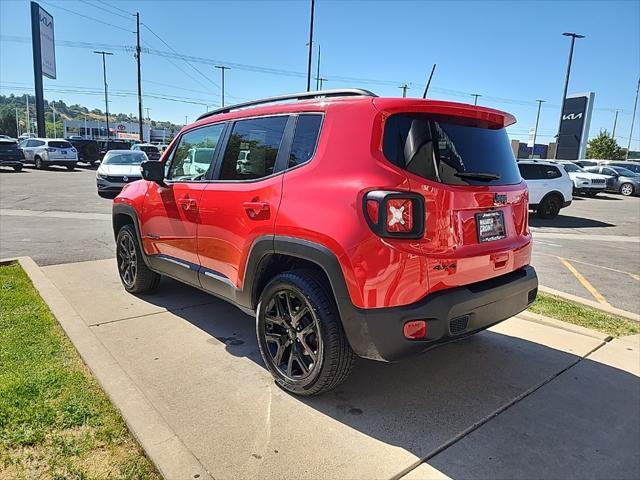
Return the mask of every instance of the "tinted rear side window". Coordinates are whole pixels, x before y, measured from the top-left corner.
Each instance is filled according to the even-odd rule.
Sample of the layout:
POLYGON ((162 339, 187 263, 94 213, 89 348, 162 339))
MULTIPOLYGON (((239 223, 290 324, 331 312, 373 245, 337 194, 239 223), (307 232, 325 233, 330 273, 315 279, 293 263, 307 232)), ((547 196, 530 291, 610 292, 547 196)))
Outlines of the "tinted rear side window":
POLYGON ((455 185, 499 185, 518 184, 521 179, 506 131, 502 128, 496 129, 480 126, 464 119, 453 117, 418 114, 398 114, 390 117, 386 123, 383 144, 383 151, 388 160, 400 167, 429 180, 455 185), (482 174, 475 177, 471 174, 482 174))
POLYGON ((261 178, 273 174, 276 160, 288 118, 287 116, 272 117, 241 120, 235 122, 224 156, 222 167, 219 177, 220 180, 248 180, 261 178))
POLYGON ((544 178, 542 171, 539 165, 535 164, 519 164, 518 167, 520 172, 523 179, 528 180, 539 180, 544 178))
POLYGON ((295 132, 290 154, 289 163, 289 168, 302 164, 310 160, 314 155, 322 120, 322 115, 300 115, 297 120, 295 132))

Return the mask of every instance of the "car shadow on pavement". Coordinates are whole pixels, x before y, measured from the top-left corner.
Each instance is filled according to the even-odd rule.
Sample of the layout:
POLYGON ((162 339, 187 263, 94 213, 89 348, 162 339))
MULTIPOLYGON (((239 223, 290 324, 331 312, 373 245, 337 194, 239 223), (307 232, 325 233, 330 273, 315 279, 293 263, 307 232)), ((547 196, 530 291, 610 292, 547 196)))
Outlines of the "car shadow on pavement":
MULTIPOLYGON (((640 391, 638 377, 613 367, 587 359, 564 371, 579 360, 579 356, 517 337, 486 330, 478 335, 445 345, 408 360, 394 364, 358 359, 350 378, 334 390, 317 397, 290 397, 337 421, 381 442, 401 448, 423 458, 470 427, 487 418, 522 394, 550 380, 549 384, 514 405, 431 460, 430 464, 452 478, 472 477, 495 478, 634 478, 640 473, 637 453, 640 449, 640 391)), ((227 302, 213 298, 211 303, 171 311, 176 315, 211 336, 209 343, 222 342, 230 355, 248 358, 264 369, 255 337, 255 320, 227 302)), ((156 305, 162 305, 162 294, 147 298, 156 305)), ((188 288, 163 279, 166 288, 188 288)))
POLYGON ((573 228, 587 228, 610 227, 614 227, 617 225, 588 218, 564 215, 559 215, 553 219, 543 219, 534 215, 530 215, 529 220, 530 226, 535 227, 573 228))

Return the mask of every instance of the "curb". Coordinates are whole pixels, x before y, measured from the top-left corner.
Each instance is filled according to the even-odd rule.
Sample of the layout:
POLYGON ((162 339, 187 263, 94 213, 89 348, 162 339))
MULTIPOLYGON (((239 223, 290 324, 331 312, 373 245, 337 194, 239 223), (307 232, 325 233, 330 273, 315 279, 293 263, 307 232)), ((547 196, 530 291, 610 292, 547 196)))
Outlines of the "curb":
POLYGON ((604 305, 594 301, 586 299, 545 286, 539 285, 538 290, 543 293, 564 299, 571 302, 576 303, 610 314, 619 316, 636 322, 640 322, 640 314, 630 312, 610 306, 604 305))
POLYGON ((184 444, 123 369, 67 300, 30 257, 19 257, 11 259, 0 259, 0 265, 19 263, 31 280, 34 286, 106 394, 122 415, 129 429, 149 458, 163 477, 168 480, 183 480, 188 479, 213 480, 213 478, 188 448, 184 444))
POLYGON ((586 336, 606 342, 610 341, 613 337, 604 333, 584 327, 566 322, 542 315, 531 312, 526 310, 514 316, 523 320, 541 324, 555 328, 586 336))

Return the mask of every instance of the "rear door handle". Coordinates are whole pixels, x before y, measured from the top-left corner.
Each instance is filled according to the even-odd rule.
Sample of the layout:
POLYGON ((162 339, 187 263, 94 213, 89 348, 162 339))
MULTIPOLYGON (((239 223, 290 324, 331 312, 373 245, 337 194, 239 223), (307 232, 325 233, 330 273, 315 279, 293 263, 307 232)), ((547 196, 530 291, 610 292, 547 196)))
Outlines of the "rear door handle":
POLYGON ((253 214, 253 215, 257 215, 265 211, 269 210, 269 202, 253 201, 245 202, 243 204, 244 209, 253 214))
POLYGON ((182 198, 177 201, 181 206, 184 211, 187 211, 196 210, 197 206, 197 203, 195 199, 190 199, 192 198, 184 197, 186 198, 182 198))

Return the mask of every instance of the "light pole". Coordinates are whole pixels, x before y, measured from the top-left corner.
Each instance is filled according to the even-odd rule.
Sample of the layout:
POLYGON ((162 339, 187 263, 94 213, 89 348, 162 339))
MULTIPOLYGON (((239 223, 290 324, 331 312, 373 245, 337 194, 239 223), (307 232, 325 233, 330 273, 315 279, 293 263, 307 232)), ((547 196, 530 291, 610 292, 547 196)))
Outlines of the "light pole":
POLYGON ((533 158, 534 156, 535 144, 537 135, 537 131, 539 122, 539 119, 541 108, 542 103, 546 101, 542 100, 539 99, 535 101, 538 102, 538 106, 536 120, 534 131, 533 140, 532 150, 530 158, 534 159, 533 158))
POLYGON ((615 133, 617 125, 617 121, 619 112, 619 110, 615 110, 615 114, 614 121, 611 138, 614 139, 615 139, 615 133))
POLYGON ((105 59, 107 55, 114 55, 110 52, 100 51, 94 51, 94 53, 102 55, 103 71, 104 86, 105 98, 105 115, 106 119, 107 139, 107 143, 110 139, 109 120, 108 94, 108 89, 106 71, 106 61, 105 59))
POLYGON ((184 123, 185 127, 188 123, 188 117, 189 116, 185 115, 185 125, 184 123))
POLYGON ((562 122, 562 118, 567 94, 573 55, 575 41, 577 37, 578 39, 585 38, 586 36, 570 32, 565 32, 561 35, 571 37, 571 41, 564 86, 562 101, 561 103, 560 116, 556 138, 556 146, 554 154, 554 159, 557 159, 560 135, 560 129, 562 122))
POLYGON ((29 112, 29 96, 30 95, 26 94, 26 117, 27 129, 27 133, 31 133, 30 123, 29 112))
POLYGON ((57 136, 56 122, 56 118, 55 114, 56 114, 54 103, 52 100, 51 104, 53 119, 53 126, 54 136, 52 137, 56 138, 57 136))
POLYGON ((83 113, 84 119, 84 134, 85 140, 87 137, 87 117, 86 113, 83 113))
POLYGON ((311 79, 312 54, 313 42, 314 15, 315 5, 315 0, 311 0, 310 28, 309 32, 308 55, 307 83, 307 92, 310 91, 311 79))
POLYGON ((221 65, 219 66, 215 66, 213 67, 221 70, 221 87, 222 93, 221 106, 224 107, 225 105, 225 70, 227 70, 231 68, 221 65))
POLYGON ((319 43, 318 48, 317 68, 316 86, 316 90, 320 90, 319 83, 320 85, 320 69, 321 51, 321 47, 319 43))
POLYGON ((470 95, 474 97, 474 105, 477 105, 478 99, 478 98, 482 96, 481 94, 472 94, 470 95))
POLYGON ((16 138, 20 136, 19 119, 18 112, 18 108, 15 108, 15 112, 16 128, 16 138))
POLYGON ((639 78, 637 86, 633 112, 629 137, 627 149, 625 159, 628 159, 629 157, 630 148, 631 144, 632 134, 634 126, 634 122, 636 114, 637 105, 638 101, 638 94, 640 90, 640 80, 639 78))
POLYGON ((405 84, 397 88, 399 88, 403 90, 402 98, 406 98, 406 94, 408 89, 410 88, 408 86, 405 82, 405 84))

